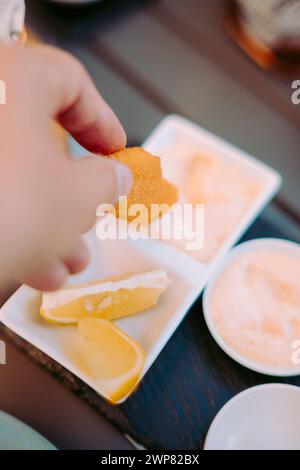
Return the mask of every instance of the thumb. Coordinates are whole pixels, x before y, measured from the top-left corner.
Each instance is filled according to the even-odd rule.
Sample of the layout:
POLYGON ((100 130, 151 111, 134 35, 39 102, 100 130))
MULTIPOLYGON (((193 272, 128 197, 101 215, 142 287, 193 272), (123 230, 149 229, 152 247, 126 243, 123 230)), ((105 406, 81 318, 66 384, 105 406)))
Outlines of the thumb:
POLYGON ((83 218, 85 228, 81 232, 88 230, 95 223, 97 206, 102 203, 106 203, 117 204, 119 196, 126 196, 130 191, 133 181, 133 177, 129 168, 125 165, 119 162, 106 157, 90 155, 79 160, 71 162, 73 166, 72 191, 75 196, 74 207, 76 210, 76 217, 79 222, 83 218))

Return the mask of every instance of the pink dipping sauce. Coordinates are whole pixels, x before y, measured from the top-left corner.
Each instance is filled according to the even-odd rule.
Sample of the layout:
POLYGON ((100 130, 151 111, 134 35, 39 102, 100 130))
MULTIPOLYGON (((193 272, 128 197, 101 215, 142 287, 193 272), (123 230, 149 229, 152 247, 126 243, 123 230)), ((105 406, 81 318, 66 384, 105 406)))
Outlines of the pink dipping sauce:
POLYGON ((295 340, 300 340, 300 258, 287 252, 281 252, 270 249, 259 249, 255 251, 238 255, 225 269, 216 282, 210 296, 209 305, 215 327, 222 339, 234 350, 250 360, 267 365, 282 367, 293 367, 292 356, 293 351, 292 344, 295 340))

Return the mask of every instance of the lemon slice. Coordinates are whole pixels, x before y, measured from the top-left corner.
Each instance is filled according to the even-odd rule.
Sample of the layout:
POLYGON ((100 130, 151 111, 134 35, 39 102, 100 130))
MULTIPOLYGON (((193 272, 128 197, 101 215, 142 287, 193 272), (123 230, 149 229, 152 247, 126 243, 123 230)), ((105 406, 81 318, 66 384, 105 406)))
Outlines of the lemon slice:
POLYGON ((96 281, 83 285, 72 286, 56 291, 43 293, 40 314, 48 321, 64 324, 76 323, 81 319, 87 316, 93 316, 110 319, 115 319, 136 313, 156 305, 160 296, 167 288, 171 281, 168 278, 166 272, 162 270, 155 270, 139 274, 129 275, 104 281, 96 281))
POLYGON ((120 401, 133 391, 137 384, 144 366, 145 354, 141 347, 130 337, 114 324, 108 320, 97 318, 84 318, 78 322, 78 327, 82 340, 82 362, 86 373, 96 380, 100 391, 110 402, 116 403, 120 401))

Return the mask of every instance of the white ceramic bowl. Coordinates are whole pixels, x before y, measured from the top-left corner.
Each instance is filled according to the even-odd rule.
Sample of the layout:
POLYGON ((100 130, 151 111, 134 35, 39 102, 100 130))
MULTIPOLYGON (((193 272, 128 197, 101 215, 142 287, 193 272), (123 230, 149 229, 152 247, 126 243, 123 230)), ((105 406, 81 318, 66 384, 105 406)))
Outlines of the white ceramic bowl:
MULTIPOLYGON (((216 328, 213 319, 212 313, 210 310, 210 297, 216 283, 226 267, 230 264, 241 254, 263 248, 268 249, 275 249, 291 253, 299 258, 300 263, 300 245, 291 241, 275 238, 258 238, 240 244, 230 250, 223 258, 209 280, 206 286, 203 297, 203 310, 205 319, 208 327, 213 337, 220 347, 233 359, 244 366, 257 372, 274 376, 292 376, 300 374, 300 365, 291 365, 291 367, 277 367, 268 365, 254 361, 244 356, 231 347, 222 337, 216 328)), ((291 348, 291 354, 294 352, 291 348)))
POLYGON ((282 384, 264 384, 243 391, 226 403, 216 416, 209 429, 204 446, 205 450, 300 450, 300 388, 292 385, 282 384))

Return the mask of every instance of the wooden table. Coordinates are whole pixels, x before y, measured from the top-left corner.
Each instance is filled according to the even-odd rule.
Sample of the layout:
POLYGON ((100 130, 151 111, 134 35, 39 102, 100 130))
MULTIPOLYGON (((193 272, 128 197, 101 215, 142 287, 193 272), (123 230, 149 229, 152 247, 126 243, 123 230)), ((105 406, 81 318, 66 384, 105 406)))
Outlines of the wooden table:
MULTIPOLYGON (((82 10, 62 9, 31 0, 27 18, 29 25, 47 41, 70 50, 85 63, 100 90, 118 114, 125 126, 130 144, 140 143, 166 113, 175 112, 186 116, 277 168, 284 175, 284 184, 280 195, 250 232, 250 236, 283 234, 288 238, 300 240, 299 179, 300 119, 299 108, 291 104, 290 97, 291 92, 290 83, 279 81, 265 74, 233 44, 224 31, 222 0, 172 0, 128 2, 123 1, 107 2, 82 10)), ((208 332, 201 313, 201 303, 197 302, 147 375, 136 395, 119 408, 113 408, 98 400, 81 384, 75 391, 93 405, 93 410, 13 348, 9 350, 17 362, 21 361, 23 375, 19 375, 16 367, 11 367, 8 378, 3 378, 5 387, 0 390, 0 406, 31 423, 60 447, 87 448, 91 447, 124 448, 129 445, 95 409, 99 409, 124 432, 130 432, 134 438, 150 448, 198 448, 202 446, 205 433, 215 413, 233 395, 246 387, 273 379, 252 372, 236 364, 219 349, 208 332), (47 398, 57 410, 57 419, 47 410, 47 398), (31 394, 35 397, 44 396, 38 407, 34 407, 30 399, 31 394), (58 420, 62 409, 67 417, 74 415, 74 419, 58 420), (30 382, 27 394, 21 398, 19 390, 27 387, 30 382)), ((61 380, 64 374, 57 374, 61 380)))

